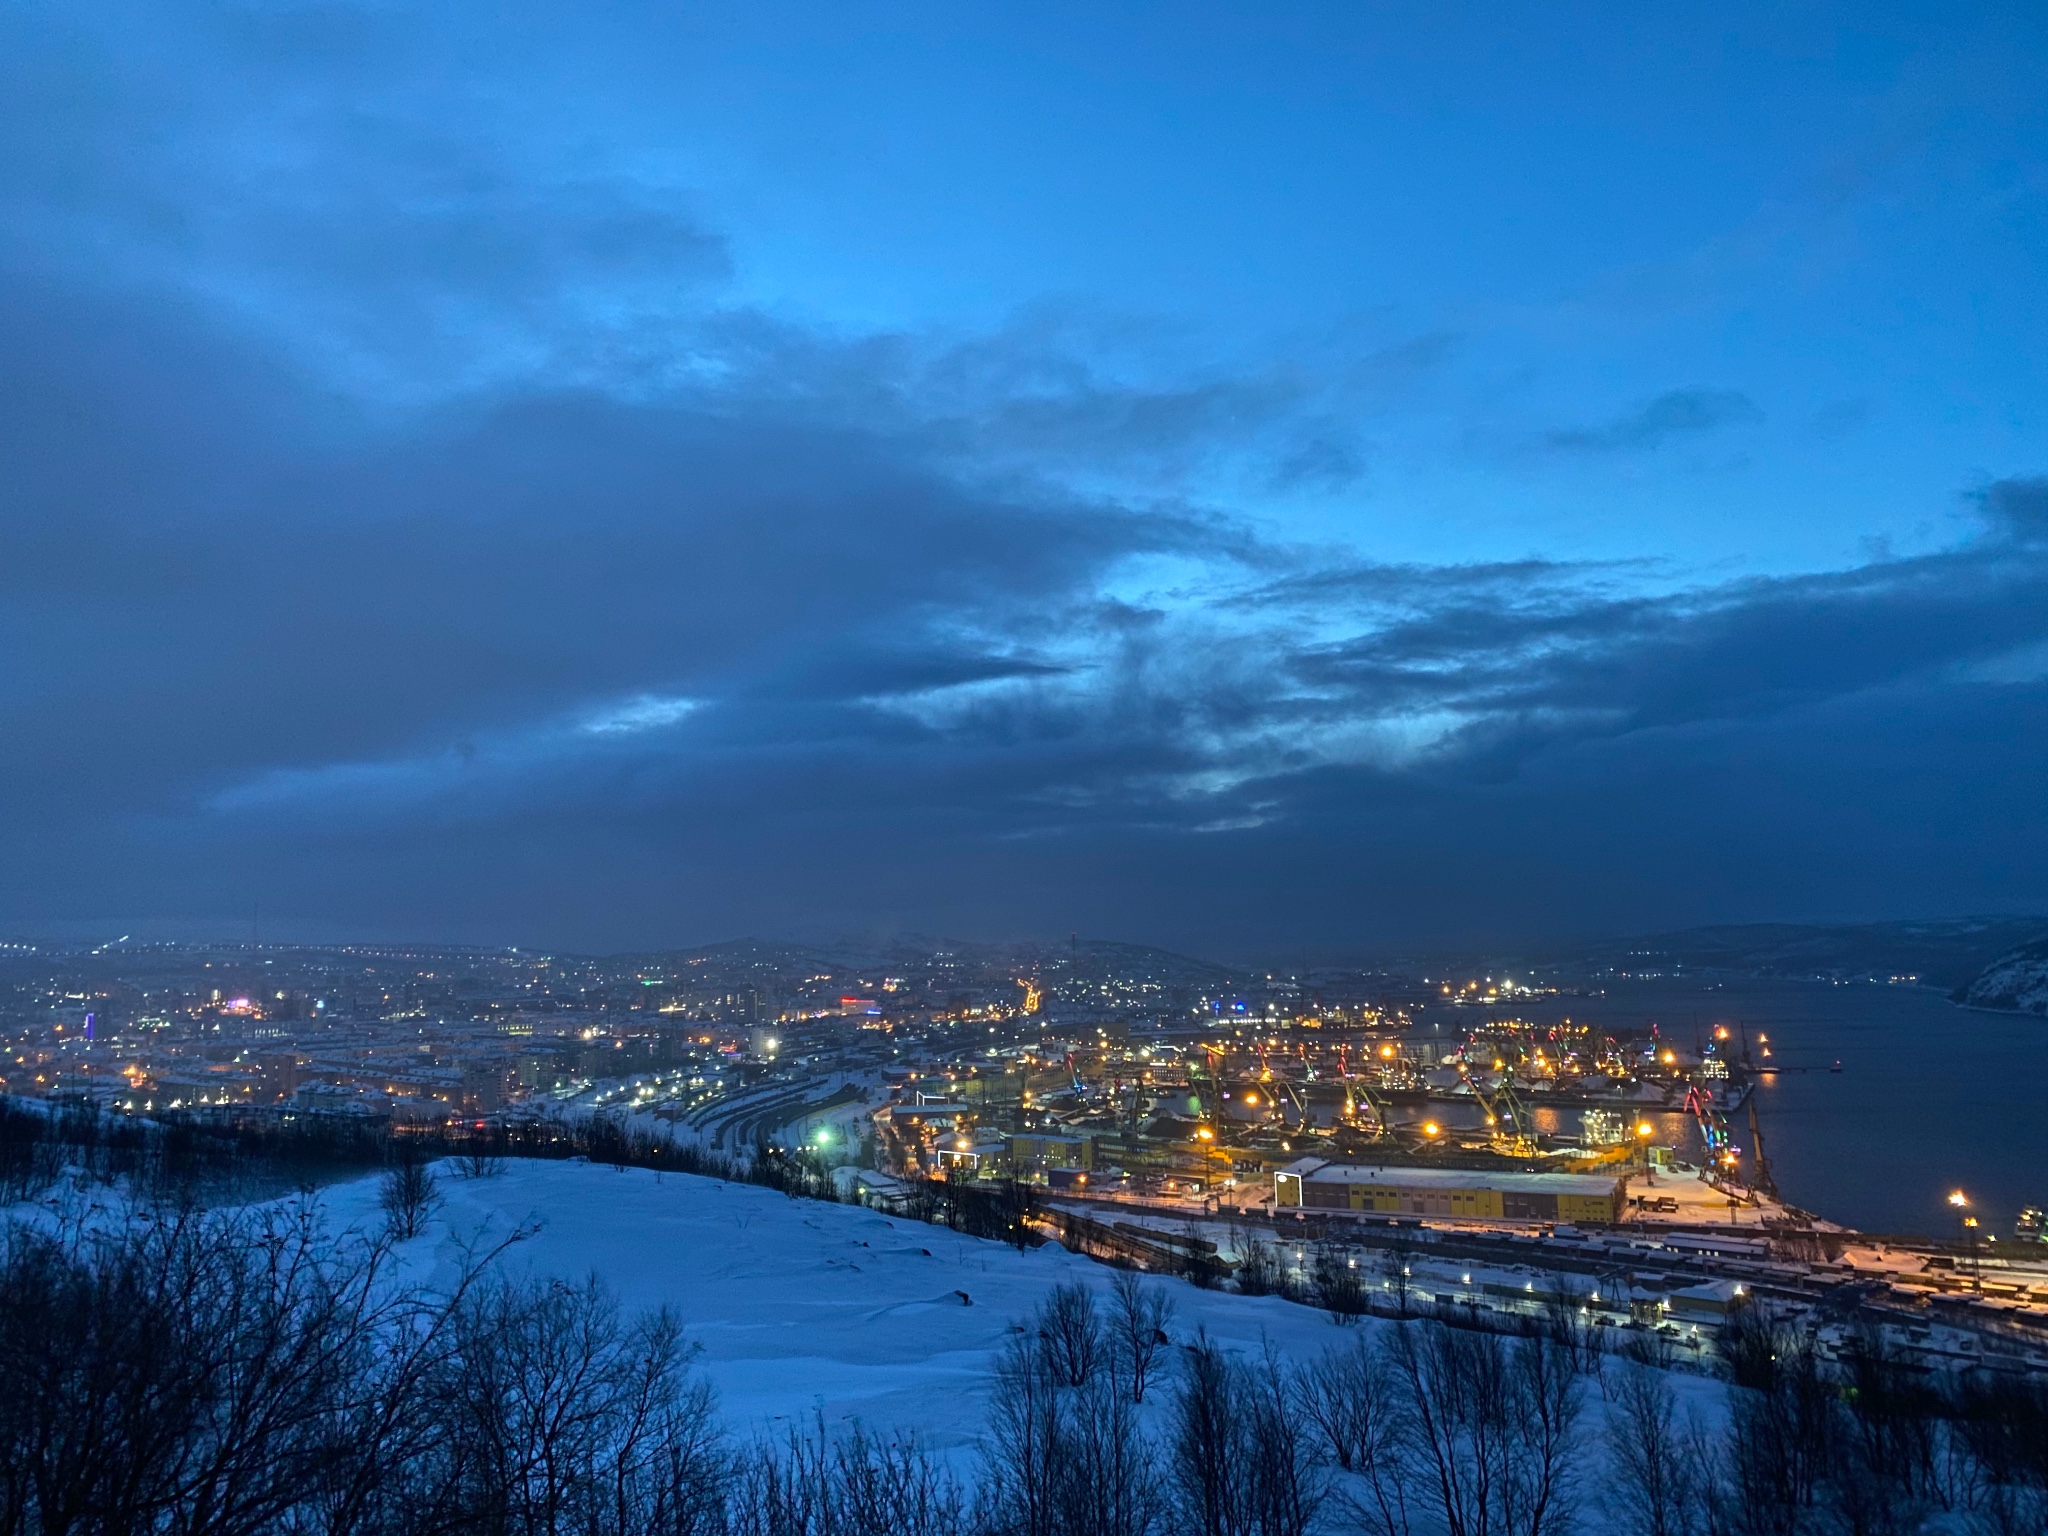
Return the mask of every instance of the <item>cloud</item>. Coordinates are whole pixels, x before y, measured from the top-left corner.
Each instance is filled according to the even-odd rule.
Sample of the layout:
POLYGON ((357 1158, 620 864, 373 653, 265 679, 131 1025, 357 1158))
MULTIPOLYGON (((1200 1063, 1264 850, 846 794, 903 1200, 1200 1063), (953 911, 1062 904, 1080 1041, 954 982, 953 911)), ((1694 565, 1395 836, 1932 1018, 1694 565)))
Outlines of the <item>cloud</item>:
POLYGON ((1698 434, 1763 420, 1763 413, 1744 393, 1692 388, 1667 391, 1633 411, 1600 426, 1553 431, 1544 438, 1546 446, 1559 451, 1604 453, 1654 450, 1675 436, 1698 434))
MULTIPOLYGON (((674 174, 507 130, 467 133, 419 100, 416 65, 376 15, 245 16, 248 32, 177 92, 142 58, 160 38, 24 47, 40 82, 1 130, 0 503, 0 909, 22 919, 114 912, 286 911, 348 927, 606 944, 915 914, 925 926, 1143 931, 1436 923, 1622 901, 1648 863, 1775 858, 1807 835, 1789 801, 1832 795, 1871 764, 1870 814, 1964 819, 1952 840, 1987 869, 2048 867, 2029 770, 2042 762, 2038 656, 2048 634, 2043 482, 2003 479, 1978 494, 1979 530, 1952 548, 1795 577, 1726 582, 1633 562, 1394 563, 1280 534, 1232 505, 1354 488, 1374 461, 1374 420, 1442 366, 1447 337, 1341 338, 1218 364, 1164 328, 1049 304, 980 333, 838 328, 731 301, 729 251, 674 174), (1517 841, 1541 854, 1534 874, 1473 877, 1517 841)), ((1620 453, 1759 418, 1744 395, 1688 389, 1550 445, 1620 453)), ((1825 812, 1842 892, 1865 856, 1832 799, 1825 812)))
POLYGON ((2048 539, 2048 477, 2001 479, 1988 486, 1974 498, 1994 535, 2031 545, 2048 539))
MULTIPOLYGON (((1257 884, 1312 846, 1350 850, 1324 875, 1289 875, 1271 923, 1347 899, 1349 858, 1398 866, 1432 922, 1454 921, 1452 867, 1515 816, 1607 846, 1595 784, 1626 785, 1651 761, 1690 783, 1684 743, 1808 743, 1807 779, 1834 773, 1823 720, 1855 713, 1870 757, 1914 761, 1928 796, 1995 766, 1933 768, 1904 741, 1964 696, 2025 715, 2048 626, 2038 482, 2000 481, 1977 494, 1982 531, 1949 549, 1796 577, 1697 582, 1641 565, 1532 560, 1473 565, 1370 562, 1343 548, 1278 543, 1225 517, 955 473, 935 461, 910 399, 857 425, 843 409, 697 385, 658 396, 499 390, 395 421, 363 419, 284 357, 160 307, 16 283, 0 313, 0 397, 10 401, 0 513, 0 797, 0 898, 15 910, 215 910, 251 887, 339 923, 581 933, 850 921, 871 905, 855 888, 813 882, 821 861, 856 860, 935 924, 965 899, 985 924, 1030 923, 1116 890, 1145 914, 1188 913, 1174 838, 1207 846, 1200 880, 1257 884), (610 892, 571 911, 550 894, 559 881, 610 892), (1015 875, 984 891, 990 861, 1015 875)), ((1708 786, 1679 820, 1718 827, 1729 806, 1708 786)), ((2001 778, 1977 788, 1989 820, 2019 814, 2001 778)), ((1621 877, 1611 846, 1574 887, 1621 877)))

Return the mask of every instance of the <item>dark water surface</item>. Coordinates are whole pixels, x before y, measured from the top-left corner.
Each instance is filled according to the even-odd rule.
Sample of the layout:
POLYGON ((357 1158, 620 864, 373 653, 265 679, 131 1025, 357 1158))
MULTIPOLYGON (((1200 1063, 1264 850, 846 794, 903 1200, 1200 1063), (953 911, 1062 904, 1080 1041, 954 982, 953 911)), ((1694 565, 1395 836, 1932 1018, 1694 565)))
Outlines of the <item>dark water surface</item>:
MULTIPOLYGON (((1793 1204, 1867 1231, 1949 1236, 1957 1231, 1948 1193, 1963 1188, 1987 1232, 2009 1242, 2015 1216, 2024 1204, 2048 1205, 2048 1020, 1960 1009, 1935 992, 1917 987, 1796 982, 1659 980, 1609 983, 1603 995, 1557 999, 1495 1012, 1547 1023, 1567 1017, 1616 1029, 1640 1029, 1652 1019, 1680 1045, 1710 1037, 1716 1024, 1747 1025, 1754 1057, 1765 1034, 1781 1072, 1758 1083, 1756 1103, 1764 1139, 1782 1193, 1793 1204)), ((1423 1028, 1452 1034, 1477 1011, 1430 1008, 1422 1015, 1423 1028)), ((1682 1117, 1657 1117, 1661 1140, 1691 1140, 1682 1117)), ((1746 1117, 1736 1113, 1736 1142, 1749 1145, 1746 1117)))

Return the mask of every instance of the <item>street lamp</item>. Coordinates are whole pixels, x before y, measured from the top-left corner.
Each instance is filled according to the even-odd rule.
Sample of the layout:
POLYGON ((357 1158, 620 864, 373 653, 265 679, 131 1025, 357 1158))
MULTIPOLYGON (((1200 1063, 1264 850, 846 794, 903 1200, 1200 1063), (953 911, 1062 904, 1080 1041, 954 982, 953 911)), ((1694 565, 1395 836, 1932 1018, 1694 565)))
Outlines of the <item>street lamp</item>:
POLYGON ((1964 1191, 1956 1189, 1948 1197, 1948 1203, 1957 1210, 1959 1222, 1959 1237, 1967 1244, 1973 1280, 1973 1288, 1981 1289, 1981 1275, 1976 1260, 1976 1235, 1979 1225, 1978 1217, 1968 1214, 1969 1201, 1964 1191))

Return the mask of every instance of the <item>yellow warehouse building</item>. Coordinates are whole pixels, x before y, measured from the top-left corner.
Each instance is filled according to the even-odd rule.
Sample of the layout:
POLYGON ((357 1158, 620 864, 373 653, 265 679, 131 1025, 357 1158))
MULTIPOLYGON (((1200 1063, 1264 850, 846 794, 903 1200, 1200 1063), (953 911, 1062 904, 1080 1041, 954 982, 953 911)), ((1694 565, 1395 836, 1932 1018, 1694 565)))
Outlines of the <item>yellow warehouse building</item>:
POLYGON ((1625 1179, 1594 1174, 1495 1172, 1470 1170, 1339 1164, 1307 1157, 1275 1173, 1276 1204, 1283 1208, 1351 1211, 1411 1216, 1613 1224, 1625 1210, 1625 1179))

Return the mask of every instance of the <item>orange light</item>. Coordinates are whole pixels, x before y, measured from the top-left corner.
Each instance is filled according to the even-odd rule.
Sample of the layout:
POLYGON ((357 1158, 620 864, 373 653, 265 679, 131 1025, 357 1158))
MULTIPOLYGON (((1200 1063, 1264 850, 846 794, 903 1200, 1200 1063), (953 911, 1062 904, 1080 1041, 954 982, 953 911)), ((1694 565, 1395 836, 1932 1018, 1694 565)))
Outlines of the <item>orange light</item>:
POLYGON ((1425 1136, 1434 1138, 1440 1134, 1441 1128, 1435 1121, 1424 1122, 1422 1129, 1425 1136))

